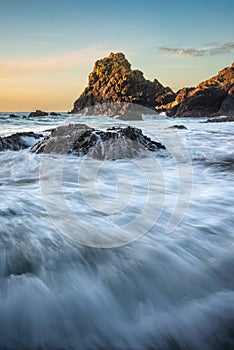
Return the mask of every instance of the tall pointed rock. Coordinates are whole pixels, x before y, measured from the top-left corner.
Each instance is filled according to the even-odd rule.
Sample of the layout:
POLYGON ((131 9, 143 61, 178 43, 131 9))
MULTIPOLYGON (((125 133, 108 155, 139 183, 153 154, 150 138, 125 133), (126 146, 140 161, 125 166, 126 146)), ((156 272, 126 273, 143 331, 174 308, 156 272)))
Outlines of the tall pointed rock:
MULTIPOLYGON (((88 108, 95 106, 92 110, 92 114, 101 114, 103 111, 101 104, 124 103, 125 107, 115 111, 113 113, 124 114, 126 110, 126 104, 132 104, 132 103, 154 109, 157 104, 156 100, 161 95, 163 99, 167 95, 174 96, 172 90, 163 86, 159 81, 155 80, 153 82, 145 79, 143 73, 138 70, 132 70, 130 64, 123 53, 111 53, 108 57, 101 59, 96 62, 93 70, 89 77, 88 85, 79 98, 75 101, 72 113, 84 112, 88 108)), ((173 99, 169 98, 168 102, 173 99)))

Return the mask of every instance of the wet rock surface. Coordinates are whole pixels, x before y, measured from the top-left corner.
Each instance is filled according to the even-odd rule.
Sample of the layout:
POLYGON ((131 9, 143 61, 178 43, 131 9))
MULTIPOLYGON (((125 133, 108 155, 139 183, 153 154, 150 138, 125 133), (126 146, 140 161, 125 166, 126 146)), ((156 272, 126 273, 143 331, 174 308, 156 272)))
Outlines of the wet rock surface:
POLYGON ((148 137, 144 135, 140 129, 134 128, 129 126, 124 128, 122 127, 117 128, 115 127, 105 130, 107 131, 96 130, 84 124, 70 124, 70 125, 59 127, 52 131, 50 136, 45 137, 42 141, 39 141, 36 145, 32 147, 31 151, 37 153, 54 153, 63 154, 72 153, 79 156, 88 155, 93 158, 100 159, 110 159, 131 158, 136 156, 143 151, 155 151, 161 149, 165 149, 165 146, 158 142, 153 141, 148 137))
POLYGON ((26 148, 30 147, 27 142, 26 140, 29 138, 39 139, 40 138, 44 136, 41 134, 36 134, 32 132, 21 132, 23 133, 18 133, 8 136, 4 137, 0 137, 0 152, 9 150, 14 151, 18 151, 22 149, 26 149, 26 148))

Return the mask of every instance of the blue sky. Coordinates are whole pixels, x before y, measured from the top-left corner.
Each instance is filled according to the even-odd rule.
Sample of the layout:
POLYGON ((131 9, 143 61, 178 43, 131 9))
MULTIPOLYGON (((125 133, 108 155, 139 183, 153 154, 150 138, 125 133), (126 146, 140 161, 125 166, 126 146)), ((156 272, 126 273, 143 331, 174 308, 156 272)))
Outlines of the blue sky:
POLYGON ((96 59, 107 55, 112 51, 123 51, 134 67, 142 70, 149 79, 158 78, 164 85, 169 85, 176 90, 184 85, 191 86, 215 74, 219 70, 233 62, 234 46, 234 0, 172 1, 153 1, 147 0, 139 2, 130 0, 110 1, 51 0, 46 1, 22 0, 0 0, 0 73, 1 85, 5 87, 4 92, 0 91, 0 109, 10 110, 40 108, 62 110, 70 109, 73 101, 79 94, 87 82, 87 77, 96 59))

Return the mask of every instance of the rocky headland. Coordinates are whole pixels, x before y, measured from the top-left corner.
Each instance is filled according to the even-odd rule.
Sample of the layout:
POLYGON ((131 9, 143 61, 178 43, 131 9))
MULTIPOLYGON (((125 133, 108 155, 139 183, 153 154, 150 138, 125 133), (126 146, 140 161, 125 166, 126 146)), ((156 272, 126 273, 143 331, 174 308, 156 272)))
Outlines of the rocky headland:
POLYGON ((180 117, 212 117, 225 115, 226 116, 230 116, 234 115, 234 62, 231 66, 223 69, 215 76, 199 84, 194 88, 182 88, 176 95, 174 101, 164 105, 156 107, 157 111, 160 112, 165 111, 169 116, 180 117))
POLYGON ((229 116, 234 115, 234 63, 229 67, 223 69, 215 76, 199 84, 195 87, 185 87, 174 93, 169 87, 165 87, 156 79, 152 81, 146 79, 141 71, 137 70, 132 70, 131 65, 126 58, 123 53, 112 53, 107 57, 99 60, 95 63, 93 71, 89 75, 88 85, 80 96, 75 102, 71 113, 77 113, 95 115, 107 115, 111 116, 118 115, 121 119, 130 120, 141 120, 142 114, 156 113, 166 112, 167 115, 173 117, 212 117, 224 115, 229 116))

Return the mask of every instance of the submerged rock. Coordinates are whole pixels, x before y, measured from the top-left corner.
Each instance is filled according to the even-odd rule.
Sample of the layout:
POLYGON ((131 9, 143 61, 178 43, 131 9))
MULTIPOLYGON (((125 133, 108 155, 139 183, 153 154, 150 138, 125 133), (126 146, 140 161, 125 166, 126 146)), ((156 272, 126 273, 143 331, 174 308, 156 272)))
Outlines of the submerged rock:
POLYGON ((54 112, 50 112, 50 115, 53 116, 61 116, 61 114, 59 113, 54 112))
POLYGON ((10 118, 19 118, 19 116, 14 114, 10 114, 9 117, 10 118))
POLYGON ((9 150, 13 151, 17 151, 30 147, 30 145, 28 145, 27 138, 31 138, 38 139, 44 136, 41 134, 36 134, 32 132, 21 132, 23 133, 18 133, 8 136, 4 137, 0 137, 0 152, 9 150))
POLYGON ((57 153, 62 154, 73 153, 79 156, 88 155, 93 158, 100 159, 110 159, 131 158, 137 156, 142 151, 155 151, 159 149, 165 149, 165 146, 158 142, 153 141, 148 137, 144 135, 140 129, 134 128, 129 126, 127 127, 120 127, 118 128, 114 127, 105 131, 100 130, 96 130, 84 124, 70 124, 70 125, 59 127, 52 131, 51 135, 38 142, 35 146, 32 147, 31 151, 37 153, 57 153))
POLYGON ((206 121, 202 123, 213 123, 228 122, 234 122, 234 116, 226 116, 228 117, 216 118, 209 119, 206 121))
POLYGON ((175 129, 184 130, 188 130, 186 129, 188 128, 183 125, 174 125, 167 128, 168 129, 173 129, 171 130, 175 129))
POLYGON ((28 117, 30 118, 35 117, 48 116, 48 113, 40 110, 36 110, 35 112, 31 112, 28 117))

